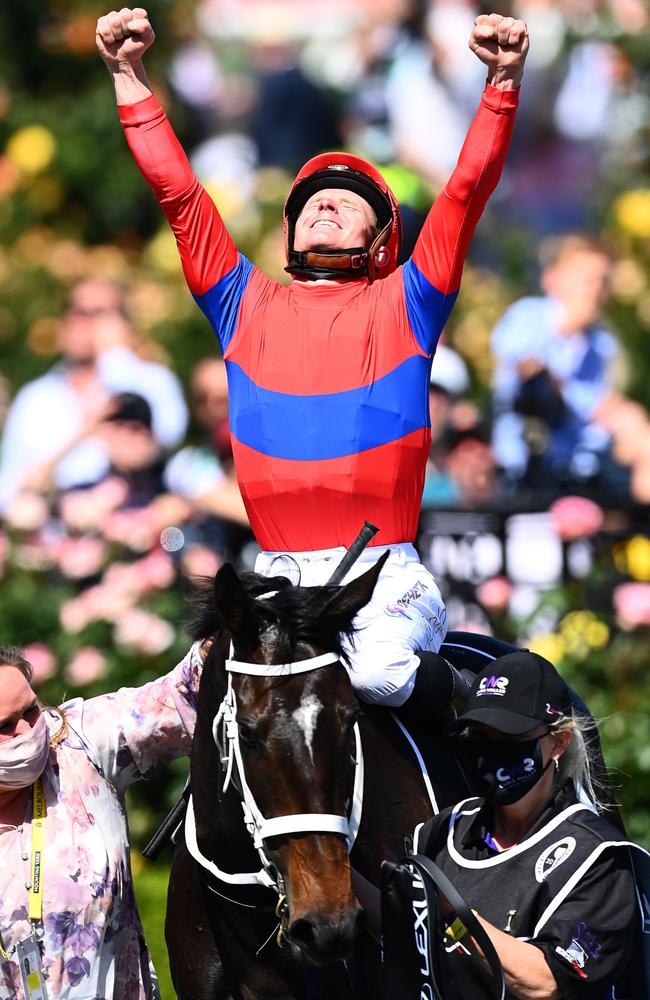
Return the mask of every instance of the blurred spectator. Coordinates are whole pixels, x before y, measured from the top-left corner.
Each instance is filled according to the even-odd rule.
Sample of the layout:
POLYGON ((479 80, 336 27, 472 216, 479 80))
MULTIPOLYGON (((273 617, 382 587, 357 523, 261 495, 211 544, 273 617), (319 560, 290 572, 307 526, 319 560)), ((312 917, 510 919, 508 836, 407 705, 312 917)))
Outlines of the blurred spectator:
POLYGON ((456 495, 455 506, 470 509, 490 507, 498 498, 497 466, 490 444, 488 430, 477 421, 465 427, 450 428, 446 437, 444 467, 454 487, 456 495))
POLYGON ((206 358, 196 365, 191 375, 190 398, 191 410, 194 421, 201 433, 211 445, 219 460, 228 472, 232 471, 232 449, 229 426, 228 390, 226 366, 222 358, 206 358))
POLYGON ((464 398, 470 387, 469 375, 466 364, 458 353, 446 345, 439 345, 434 356, 430 378, 429 403, 432 437, 431 451, 427 469, 422 504, 422 508, 485 506, 494 500, 497 492, 496 465, 489 443, 489 436, 482 424, 479 412, 473 403, 464 398))
POLYGON ((429 408, 431 425, 432 447, 436 444, 447 425, 453 405, 457 401, 468 392, 470 385, 467 367, 463 359, 456 351, 444 344, 439 344, 433 359, 430 377, 429 394, 429 408))
POLYGON ((608 300, 611 259, 608 249, 599 241, 577 234, 547 241, 542 248, 542 297, 527 297, 513 303, 494 329, 492 343, 495 359, 494 388, 494 447, 498 460, 512 485, 525 482, 531 487, 547 488, 551 482, 557 488, 568 482, 596 485, 619 496, 626 494, 625 478, 609 452, 610 434, 598 416, 613 392, 613 365, 619 350, 616 339, 603 324, 601 313, 608 300))
MULTIPOLYGON (((179 550, 185 546, 200 544, 222 555, 228 547, 228 529, 224 519, 246 527, 248 522, 236 481, 226 475, 211 444, 185 447, 167 462, 163 452, 152 431, 152 411, 143 397, 133 393, 121 393, 111 399, 111 411, 102 424, 101 432, 109 459, 109 466, 105 477, 87 490, 74 489, 61 498, 62 519, 70 531, 93 530, 104 534, 108 539, 139 551, 146 551, 156 545, 165 531, 176 532, 179 550)), ((216 371, 220 372, 223 362, 215 361, 216 371)), ((204 362, 198 367, 211 366, 212 362, 204 362)))
POLYGON ((120 480, 126 488, 120 508, 142 508, 149 504, 164 491, 163 475, 165 464, 163 451, 152 430, 152 414, 150 406, 144 397, 135 393, 122 393, 110 399, 110 411, 102 427, 102 437, 107 449, 109 464, 107 475, 120 480))
POLYGON ((186 517, 192 517, 197 530, 189 534, 196 541, 231 558, 236 556, 241 546, 250 536, 249 523, 234 473, 228 418, 228 388, 225 362, 219 358, 207 358, 197 364, 192 374, 190 397, 192 416, 203 439, 199 444, 186 446, 170 459, 165 472, 165 482, 169 491, 187 504, 186 517))
POLYGON ((67 488, 96 481, 107 473, 109 458, 105 444, 95 433, 105 414, 110 393, 136 390, 144 396, 151 408, 153 433, 161 447, 170 448, 179 443, 186 429, 187 411, 179 380, 164 365, 142 360, 134 351, 134 334, 128 318, 123 291, 111 282, 89 279, 74 287, 59 327, 59 342, 62 358, 50 371, 21 389, 9 409, 0 453, 0 512, 23 487, 40 489, 53 472, 56 487, 67 488))
POLYGON ((294 48, 285 42, 271 37, 257 41, 252 53, 257 79, 258 95, 252 113, 251 134, 257 148, 260 166, 276 166, 294 172, 311 157, 325 150, 341 147, 341 138, 336 127, 334 112, 323 91, 308 78, 297 63, 294 48))

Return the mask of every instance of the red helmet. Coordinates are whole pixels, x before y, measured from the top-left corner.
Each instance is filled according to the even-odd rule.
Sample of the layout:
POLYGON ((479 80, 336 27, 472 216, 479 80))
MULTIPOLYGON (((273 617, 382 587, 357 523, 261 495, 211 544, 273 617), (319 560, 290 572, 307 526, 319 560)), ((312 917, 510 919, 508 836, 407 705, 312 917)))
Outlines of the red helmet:
POLYGON ((393 272, 397 266, 401 237, 401 218, 398 202, 383 177, 373 165, 359 157, 348 153, 330 152, 313 157, 301 169, 294 182, 284 207, 283 226, 288 264, 285 270, 293 274, 299 274, 314 278, 337 277, 344 275, 359 277, 367 275, 370 282, 393 272), (296 221, 309 198, 323 188, 340 188, 354 191, 368 202, 376 214, 380 230, 370 246, 331 251, 295 251, 293 245, 296 221), (377 252, 381 246, 385 246, 389 255, 388 263, 378 269, 375 263, 377 252))

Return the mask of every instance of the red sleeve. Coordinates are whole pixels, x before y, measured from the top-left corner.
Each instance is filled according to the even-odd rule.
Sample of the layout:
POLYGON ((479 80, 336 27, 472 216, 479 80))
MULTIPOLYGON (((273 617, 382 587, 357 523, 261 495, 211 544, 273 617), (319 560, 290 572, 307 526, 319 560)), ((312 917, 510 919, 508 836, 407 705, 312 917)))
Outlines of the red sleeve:
POLYGON ((184 152, 156 98, 152 96, 135 104, 118 106, 119 115, 129 147, 140 170, 166 215, 176 238, 188 286, 193 294, 202 295, 234 268, 238 261, 238 252, 213 202, 193 172, 184 152))
POLYGON ((437 290, 446 295, 458 291, 465 258, 473 233, 487 201, 499 181, 511 139, 520 90, 500 90, 488 84, 481 100, 480 106, 467 134, 456 168, 445 188, 437 198, 428 216, 415 247, 412 258, 416 267, 437 290))

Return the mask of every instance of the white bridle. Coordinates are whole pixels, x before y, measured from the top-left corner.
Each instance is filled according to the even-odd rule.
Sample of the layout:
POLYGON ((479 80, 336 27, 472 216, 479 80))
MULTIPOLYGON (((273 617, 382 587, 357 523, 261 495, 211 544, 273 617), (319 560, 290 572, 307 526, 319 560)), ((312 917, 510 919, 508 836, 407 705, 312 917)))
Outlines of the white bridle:
POLYGON ((186 846, 195 860, 222 882, 233 885, 260 885, 272 888, 281 893, 275 867, 265 854, 264 841, 278 835, 310 832, 343 834, 346 838, 348 854, 355 841, 361 820, 364 772, 361 739, 358 724, 354 725, 355 743, 355 768, 353 792, 349 816, 321 813, 303 813, 265 818, 259 808, 246 779, 240 745, 239 730, 236 718, 237 708, 236 697, 232 684, 232 673, 266 677, 290 676, 314 670, 340 661, 336 653, 327 653, 307 659, 283 664, 255 664, 233 659, 233 648, 231 643, 230 658, 225 661, 228 678, 227 691, 213 722, 213 735, 225 773, 223 793, 228 789, 236 763, 245 824, 261 859, 262 867, 258 872, 238 873, 226 873, 203 855, 198 847, 192 797, 188 801, 185 823, 186 846))

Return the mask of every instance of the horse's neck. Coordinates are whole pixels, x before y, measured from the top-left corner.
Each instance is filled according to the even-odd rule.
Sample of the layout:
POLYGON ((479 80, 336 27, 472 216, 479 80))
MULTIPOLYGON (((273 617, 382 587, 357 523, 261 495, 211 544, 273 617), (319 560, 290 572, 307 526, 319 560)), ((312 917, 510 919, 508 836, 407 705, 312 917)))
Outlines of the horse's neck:
MULTIPOLYGON (((365 763, 364 799, 362 824, 351 858, 354 868, 377 886, 382 859, 401 857, 409 850, 415 827, 431 817, 433 810, 416 754, 388 709, 376 707, 364 707, 360 720, 365 763)), ((438 810, 454 803, 468 794, 466 783, 450 748, 439 739, 424 740, 421 728, 412 732, 422 757, 437 800, 438 810)))

